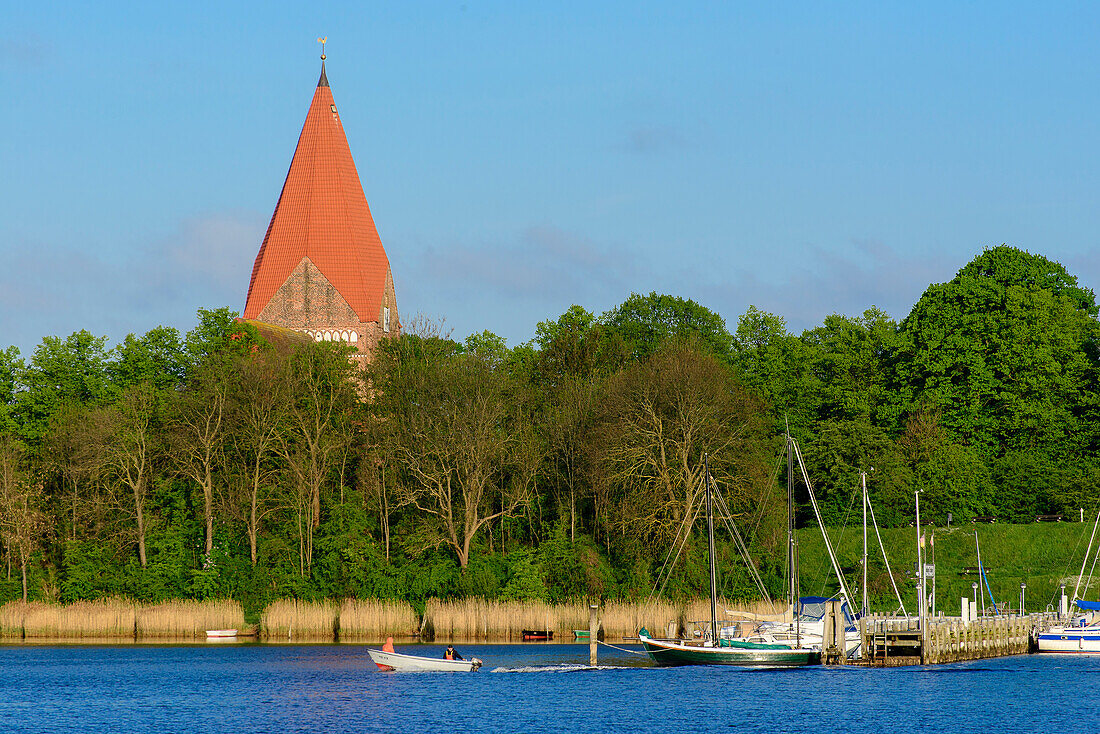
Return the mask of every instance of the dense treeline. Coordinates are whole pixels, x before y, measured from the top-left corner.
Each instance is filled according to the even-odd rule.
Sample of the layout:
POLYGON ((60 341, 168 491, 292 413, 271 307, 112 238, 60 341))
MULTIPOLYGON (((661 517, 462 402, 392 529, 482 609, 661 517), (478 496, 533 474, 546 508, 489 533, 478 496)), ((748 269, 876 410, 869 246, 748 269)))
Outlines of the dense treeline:
MULTIPOLYGON (((276 349, 226 309, 199 312, 199 324, 186 335, 161 327, 112 347, 86 331, 45 339, 25 361, 14 347, 0 352, 0 597, 71 601, 120 594, 142 599, 234 597, 253 610, 278 597, 482 597, 508 599, 646 596, 676 539, 699 513, 703 454, 729 501, 767 585, 782 589, 782 432, 786 424, 801 443, 827 522, 842 525, 857 508, 858 472, 873 467, 869 484, 881 523, 908 524, 915 490, 923 489, 922 508, 937 523, 981 514, 1016 521, 1093 506, 1099 479, 1097 308, 1093 294, 1055 262, 1008 247, 987 249, 949 282, 931 286, 900 324, 873 307, 857 317, 831 316, 819 327, 791 335, 781 317, 750 307, 731 334, 720 316, 689 300, 657 294, 635 296, 599 318, 578 306, 538 326, 534 340, 512 348, 487 331, 458 343, 427 323, 383 344, 367 372, 360 374, 335 342, 276 349)), ((695 596, 707 578, 699 535, 688 538, 666 593, 695 596)), ((724 543, 726 595, 754 595, 749 579, 724 543)))

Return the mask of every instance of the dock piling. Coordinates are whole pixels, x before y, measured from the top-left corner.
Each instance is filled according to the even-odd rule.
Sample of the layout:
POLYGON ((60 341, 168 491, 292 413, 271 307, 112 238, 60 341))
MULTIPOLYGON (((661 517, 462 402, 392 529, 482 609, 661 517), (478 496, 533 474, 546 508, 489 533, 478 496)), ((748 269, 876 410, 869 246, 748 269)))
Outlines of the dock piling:
POLYGON ((598 605, 592 604, 590 607, 589 632, 589 649, 590 665, 594 666, 597 665, 597 646, 598 624, 598 605))

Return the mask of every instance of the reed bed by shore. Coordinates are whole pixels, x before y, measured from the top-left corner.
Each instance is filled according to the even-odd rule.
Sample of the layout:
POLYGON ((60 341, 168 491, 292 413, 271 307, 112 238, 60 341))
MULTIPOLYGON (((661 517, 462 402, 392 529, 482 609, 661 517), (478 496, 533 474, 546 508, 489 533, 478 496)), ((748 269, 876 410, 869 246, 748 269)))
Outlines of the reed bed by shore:
MULTIPOLYGON (((610 638, 633 637, 643 627, 655 635, 664 636, 670 622, 676 622, 677 628, 683 623, 684 609, 682 604, 660 601, 634 602, 610 601, 600 607, 599 614, 605 637, 610 638)), ((584 627, 589 626, 586 620, 584 627)))
MULTIPOLYGON (((262 637, 270 641, 331 642, 338 639, 380 642, 388 636, 460 641, 505 642, 522 640, 524 630, 554 631, 554 641, 571 642, 573 630, 587 630, 589 622, 589 605, 582 601, 554 604, 539 601, 509 602, 474 598, 461 600, 428 599, 421 619, 407 602, 388 600, 357 600, 308 602, 290 599, 273 602, 262 612, 260 628, 262 637)), ((147 605, 115 598, 62 605, 18 601, 0 605, 0 639, 145 640, 203 639, 210 629, 246 629, 241 603, 230 600, 199 601, 179 600, 147 605)), ((599 606, 600 625, 607 640, 635 636, 643 626, 654 634, 665 635, 672 623, 679 629, 692 621, 709 620, 709 600, 696 600, 684 603, 659 601, 637 602, 608 601, 599 606)), ((733 618, 732 610, 745 614, 770 615, 784 612, 781 607, 763 602, 734 602, 719 600, 719 618, 733 618)))
POLYGON ((188 638, 205 639, 207 630, 235 629, 243 631, 245 624, 243 608, 239 602, 231 600, 213 600, 207 601, 175 600, 152 605, 139 605, 136 611, 136 635, 138 639, 188 638))
POLYGON ((338 628, 339 605, 332 601, 310 602, 292 599, 286 599, 273 602, 264 609, 261 619, 262 634, 268 639, 277 640, 310 641, 334 641, 338 628))
POLYGON ((416 637, 419 628, 417 614, 407 602, 387 600, 362 600, 348 599, 341 604, 338 614, 339 639, 344 640, 381 640, 389 636, 402 637, 416 637))
MULTIPOLYGON (((421 635, 428 639, 516 641, 522 640, 523 630, 552 630, 555 640, 571 641, 573 630, 587 630, 589 625, 589 606, 584 602, 553 604, 535 601, 521 602, 504 602, 473 599, 446 601, 432 599, 427 602, 421 628, 421 635)), ((635 602, 610 601, 600 605, 599 617, 604 636, 609 639, 633 638, 643 626, 655 634, 665 634, 672 622, 678 631, 687 621, 710 619, 709 600, 696 600, 685 603, 676 603, 661 601, 635 602)), ((737 609, 748 613, 770 614, 782 611, 769 604, 753 602, 743 603, 720 600, 719 617, 728 618, 727 610, 737 609)))
POLYGON ((521 640, 523 630, 553 630, 557 639, 564 633, 575 629, 588 628, 588 607, 584 603, 550 604, 538 601, 507 602, 471 598, 461 600, 443 601, 436 599, 427 600, 420 634, 428 639, 481 640, 511 641, 521 640))
MULTIPOLYGON (((728 620, 737 618, 754 617, 766 618, 782 615, 788 610, 784 602, 768 602, 763 600, 747 601, 732 601, 719 598, 717 605, 717 615, 719 620, 728 620)), ((701 621, 708 621, 710 617, 710 604, 709 599, 698 599, 684 605, 684 622, 701 621)))
POLYGON ((65 606, 38 602, 11 602, 0 606, 0 635, 6 638, 127 640, 144 639, 202 639, 207 629, 244 628, 243 609, 238 601, 173 601, 150 605, 139 604, 127 599, 110 598, 101 600, 77 602, 65 606))

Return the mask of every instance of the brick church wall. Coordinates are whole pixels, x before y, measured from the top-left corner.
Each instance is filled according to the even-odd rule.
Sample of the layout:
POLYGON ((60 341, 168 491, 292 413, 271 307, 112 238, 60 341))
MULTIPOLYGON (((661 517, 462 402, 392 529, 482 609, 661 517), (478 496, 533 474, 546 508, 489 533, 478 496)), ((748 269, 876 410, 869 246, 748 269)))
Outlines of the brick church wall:
POLYGON ((257 320, 285 327, 308 334, 317 341, 341 341, 356 347, 359 353, 354 356, 361 366, 370 361, 370 356, 381 338, 396 336, 401 333, 391 272, 387 272, 385 291, 376 321, 361 321, 347 301, 317 267, 306 256, 294 269, 260 313, 257 320), (389 308, 390 331, 386 333, 383 328, 386 308, 389 308))

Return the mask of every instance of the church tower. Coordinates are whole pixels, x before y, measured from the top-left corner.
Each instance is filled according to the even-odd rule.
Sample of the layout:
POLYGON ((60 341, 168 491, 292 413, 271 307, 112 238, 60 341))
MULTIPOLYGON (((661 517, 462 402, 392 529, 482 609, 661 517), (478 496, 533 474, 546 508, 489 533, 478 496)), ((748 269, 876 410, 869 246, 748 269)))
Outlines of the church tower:
POLYGON ((321 74, 284 185, 253 267, 243 318, 301 331, 318 341, 343 341, 357 348, 356 360, 365 364, 380 339, 400 334, 400 325, 390 264, 376 229, 329 86, 322 53, 321 74))

